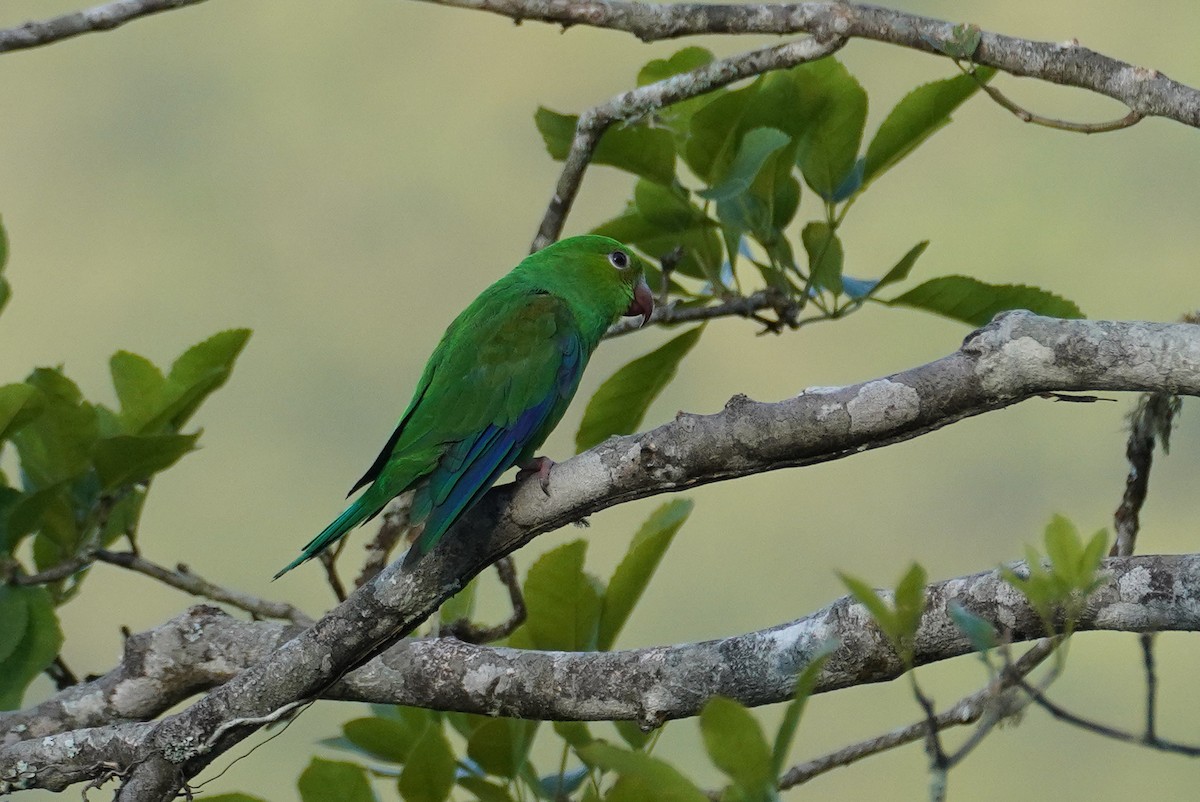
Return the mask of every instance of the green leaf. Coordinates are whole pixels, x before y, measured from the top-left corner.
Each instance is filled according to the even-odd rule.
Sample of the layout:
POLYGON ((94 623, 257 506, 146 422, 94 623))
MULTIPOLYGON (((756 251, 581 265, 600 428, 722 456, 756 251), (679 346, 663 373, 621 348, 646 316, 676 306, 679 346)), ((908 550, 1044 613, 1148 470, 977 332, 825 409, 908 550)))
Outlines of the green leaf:
POLYGON ((398 780, 399 791, 406 802, 442 802, 448 798, 455 781, 456 762, 454 754, 442 731, 441 726, 428 726, 411 751, 398 780))
POLYGON ((899 627, 895 614, 879 596, 874 589, 858 578, 839 572, 838 577, 846 586, 854 599, 864 606, 885 635, 895 644, 899 627))
MULTIPOLYGON (((689 126, 691 115, 727 91, 723 87, 704 95, 673 103, 656 110, 653 115, 653 124, 669 129, 674 139, 676 151, 682 155, 685 151, 689 137, 689 126)), ((647 63, 638 74, 638 86, 643 86, 694 70, 711 63, 715 56, 709 51, 700 47, 686 47, 666 59, 656 59, 647 63)))
POLYGON ((301 775, 297 784, 303 802, 375 802, 376 798, 369 781, 366 770, 361 766, 350 762, 326 760, 314 757, 301 775))
POLYGON ((538 778, 537 791, 540 798, 553 801, 565 800, 582 785, 589 775, 590 770, 584 765, 567 771, 538 778))
POLYGON ((897 585, 894 596, 898 638, 903 647, 902 656, 911 662, 913 645, 920 623, 925 604, 925 590, 927 578, 926 572, 921 565, 913 563, 897 585))
POLYGON ((748 709, 733 700, 718 696, 709 700, 701 711, 700 725, 706 749, 712 762, 739 787, 745 797, 753 799, 768 798, 775 787, 775 777, 772 766, 772 755, 760 726, 748 709))
POLYGON ((12 656, 25 637, 30 616, 28 595, 19 586, 0 585, 0 664, 12 656))
POLYGON ((653 731, 644 731, 636 722, 627 720, 617 720, 612 723, 620 736, 632 749, 642 750, 653 735, 653 731))
POLYGON ((993 68, 981 67, 976 70, 977 79, 966 74, 925 84, 908 93, 891 111, 881 125, 868 146, 865 157, 863 187, 896 164, 941 128, 951 122, 950 114, 977 91, 982 83, 989 81, 995 73, 993 68))
POLYGON ((167 381, 158 367, 144 357, 123 350, 115 353, 110 359, 110 370, 114 387, 121 407, 120 418, 123 431, 134 434, 143 433, 143 425, 153 418, 166 401, 167 381))
POLYGON ((948 612, 955 625, 968 638, 976 652, 984 654, 998 645, 998 636, 995 628, 991 623, 970 611, 956 600, 951 600, 948 605, 948 612))
POLYGON ((63 637, 50 594, 44 587, 28 587, 0 586, 0 608, 13 608, 22 605, 25 610, 25 624, 21 633, 17 636, 13 627, 5 627, 4 636, 9 639, 7 643, 0 642, 0 652, 7 652, 7 657, 0 661, 0 710, 12 710, 20 708, 24 692, 28 686, 58 655, 63 641, 63 637), (15 595, 21 601, 11 601, 15 595))
POLYGON ((67 488, 64 482, 10 499, 6 523, 6 549, 12 551, 22 538, 40 529, 52 530, 63 536, 56 538, 65 543, 74 543, 76 530, 73 511, 67 496, 67 488))
POLYGON ((808 125, 800 139, 797 161, 809 186, 827 201, 834 201, 839 190, 855 169, 867 112, 867 94, 841 63, 830 57, 794 69, 794 77, 800 90, 799 112, 808 117, 808 125))
POLYGON ((41 412, 41 397, 36 388, 28 384, 17 383, 0 386, 0 440, 8 438, 10 434, 35 418, 41 412))
POLYGON ((588 651, 596 648, 601 601, 599 592, 583 568, 587 545, 585 540, 577 540, 558 547, 542 555, 529 570, 524 586, 528 616, 525 624, 537 649, 546 650, 588 651))
POLYGON ((786 242, 781 232, 794 216, 799 204, 800 184, 791 174, 795 152, 791 137, 778 129, 762 127, 749 130, 743 138, 738 153, 725 175, 715 187, 701 194, 716 200, 717 215, 723 226, 730 263, 735 264, 737 256, 737 237, 743 232, 750 232, 770 253, 775 244, 786 242))
POLYGON ((101 547, 107 548, 120 538, 127 535, 132 541, 135 537, 146 495, 144 489, 136 488, 121 494, 121 498, 112 506, 104 522, 104 527, 101 533, 100 542, 101 547))
POLYGON ((782 774, 796 732, 808 699, 814 690, 826 662, 840 644, 837 639, 830 639, 817 648, 810 657, 806 666, 797 678, 792 700, 787 705, 773 746, 771 764, 773 777, 782 774))
POLYGON ((572 747, 577 749, 587 745, 595 740, 587 724, 583 722, 573 721, 575 722, 557 721, 552 724, 555 733, 564 740, 572 747))
POLYGON ((982 35, 981 30, 977 25, 966 23, 960 23, 952 28, 950 36, 944 39, 938 40, 926 39, 939 51, 957 60, 971 60, 980 45, 982 35))
POLYGON ((637 78, 637 85, 641 87, 682 73, 688 72, 711 63, 714 58, 713 54, 705 48, 694 46, 681 49, 667 59, 655 59, 645 64, 639 72, 637 78))
POLYGON ((613 435, 629 434, 636 431, 650 405, 674 377, 680 363, 697 342, 704 328, 703 325, 683 333, 651 352, 628 363, 602 384, 589 401, 576 436, 576 446, 579 451, 587 450, 613 435))
POLYGON ((895 306, 906 306, 931 312, 975 326, 985 326, 997 313, 1015 309, 1026 309, 1037 314, 1063 318, 1083 318, 1083 313, 1076 304, 1048 291, 1023 285, 992 285, 967 276, 953 275, 930 280, 885 303, 895 306))
POLYGON ((758 79, 749 86, 739 90, 725 93, 710 101, 691 115, 686 143, 682 154, 688 166, 697 176, 711 186, 724 172, 736 153, 742 132, 741 123, 751 103, 757 96, 762 80, 758 79))
MULTIPOLYGON (((593 163, 609 165, 662 184, 670 184, 674 179, 675 144, 671 132, 661 128, 653 128, 644 123, 631 124, 615 124, 609 127, 600 138, 592 158, 593 163)), ((578 120, 578 116, 561 114, 540 106, 535 115, 535 122, 552 158, 561 162, 567 158, 578 120)))
POLYGON ((479 777, 469 775, 458 778, 458 784, 474 795, 475 799, 479 802, 514 802, 514 799, 504 787, 497 785, 479 777))
POLYGON ((467 755, 490 775, 511 778, 517 777, 526 762, 538 722, 511 718, 490 718, 474 730, 468 740, 467 755))
POLYGON ((611 649, 618 635, 644 591, 676 533, 688 518, 694 506, 691 500, 681 499, 662 505, 646 521, 632 539, 625 556, 615 570, 605 592, 600 616, 598 646, 601 651, 611 649))
POLYGON ((1108 538, 1106 529, 1101 529, 1095 532, 1085 547, 1080 559, 1084 574, 1090 577, 1095 577, 1107 552, 1108 538))
POLYGON ((356 747, 372 757, 392 763, 401 764, 406 761, 414 745, 427 727, 414 728, 410 723, 388 718, 374 717, 364 717, 345 722, 341 728, 346 739, 356 747))
POLYGON ((36 490, 78 477, 90 468, 92 447, 98 435, 96 409, 83 400, 78 388, 57 369, 39 368, 29 376, 26 383, 38 389, 43 400, 42 413, 13 433, 11 438, 19 453, 27 490, 36 490))
POLYGON ((810 282, 816 287, 840 294, 843 290, 842 274, 844 257, 842 245, 836 233, 825 221, 814 221, 807 224, 802 232, 802 240, 808 257, 810 282))
POLYGON ((601 741, 597 741, 579 750, 578 754, 586 763, 617 773, 619 778, 605 797, 606 802, 644 802, 649 799, 658 802, 708 802, 708 797, 695 785, 670 764, 641 752, 628 751, 601 741))
POLYGON ((100 440, 95 445, 93 458, 103 489, 108 490, 144 480, 176 463, 180 458, 194 449, 199 433, 188 435, 121 435, 100 440))
POLYGON ((735 157, 722 177, 710 188, 699 193, 702 197, 712 200, 724 200, 746 192, 770 156, 790 142, 790 136, 776 129, 763 127, 748 131, 742 139, 735 157))
POLYGON ((204 796, 205 802, 267 802, 264 798, 239 792, 210 795, 206 794, 204 796))
POLYGON ((1047 553, 1055 572, 1066 578, 1069 584, 1074 585, 1075 573, 1079 565, 1083 550, 1082 544, 1078 530, 1070 521, 1063 516, 1055 514, 1045 530, 1044 537, 1047 553))
POLYGON ((164 393, 165 402, 155 415, 143 424, 140 431, 147 433, 157 433, 165 429, 176 431, 182 428, 206 398, 227 381, 237 357, 243 349, 251 333, 249 329, 232 329, 217 334, 190 348, 175 361, 168 375, 164 393))
POLYGON ((11 555, 17 546, 22 535, 28 532, 16 533, 11 521, 13 511, 24 498, 24 494, 13 488, 5 486, 0 486, 0 559, 11 555))
POLYGON ((929 241, 925 240, 918 243, 905 254, 875 285, 867 295, 872 295, 885 286, 905 280, 908 276, 917 259, 921 256, 929 245, 929 241))

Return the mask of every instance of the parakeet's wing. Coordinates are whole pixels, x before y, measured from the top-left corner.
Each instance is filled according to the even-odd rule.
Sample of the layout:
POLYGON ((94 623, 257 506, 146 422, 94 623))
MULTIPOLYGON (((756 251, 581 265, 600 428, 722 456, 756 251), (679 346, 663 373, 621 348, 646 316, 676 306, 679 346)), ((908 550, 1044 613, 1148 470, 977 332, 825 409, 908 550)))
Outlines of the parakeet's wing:
POLYGON ((518 461, 523 454, 537 447, 561 417, 577 387, 588 357, 573 315, 564 301, 550 294, 527 291, 512 294, 500 293, 457 321, 431 361, 413 403, 385 448, 358 486, 371 482, 385 486, 388 497, 404 490, 392 478, 392 465, 407 454, 438 446, 442 455, 423 482, 417 483, 410 516, 414 523, 424 522, 424 530, 413 550, 412 559, 428 552, 451 524, 486 492, 502 473, 518 461))

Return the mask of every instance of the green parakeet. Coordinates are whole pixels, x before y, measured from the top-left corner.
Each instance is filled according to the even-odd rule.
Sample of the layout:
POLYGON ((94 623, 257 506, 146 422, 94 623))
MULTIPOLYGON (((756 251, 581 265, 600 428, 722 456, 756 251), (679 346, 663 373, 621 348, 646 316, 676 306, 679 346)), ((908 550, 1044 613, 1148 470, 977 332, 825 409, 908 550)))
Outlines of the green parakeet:
POLYGON ((397 494, 414 491, 409 521, 421 529, 406 559, 409 564, 429 552, 453 523, 486 493, 503 472, 514 465, 537 472, 546 490, 550 460, 532 456, 560 420, 577 389, 586 364, 608 327, 623 315, 641 315, 643 325, 653 311, 653 299, 644 279, 642 262, 627 246, 607 237, 588 235, 564 239, 530 256, 477 297, 448 327, 425 367, 411 401, 386 445, 351 493, 365 486, 367 490, 304 548, 301 555, 277 574, 276 578, 321 552, 355 527, 377 515, 397 494))

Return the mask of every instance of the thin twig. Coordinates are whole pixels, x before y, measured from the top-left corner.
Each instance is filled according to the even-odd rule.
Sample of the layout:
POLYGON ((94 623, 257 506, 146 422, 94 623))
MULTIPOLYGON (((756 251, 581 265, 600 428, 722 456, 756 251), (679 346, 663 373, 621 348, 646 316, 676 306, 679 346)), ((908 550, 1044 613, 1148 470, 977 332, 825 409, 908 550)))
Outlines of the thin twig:
POLYGON ((1148 486, 1156 443, 1160 438, 1165 452, 1169 446, 1169 438, 1174 418, 1180 407, 1180 397, 1162 393, 1152 393, 1141 396, 1137 406, 1129 416, 1130 428, 1126 449, 1126 456, 1129 466, 1123 497, 1114 514, 1116 538, 1109 556, 1128 556, 1133 554, 1140 525, 1140 512, 1147 498, 1148 486))
MULTIPOLYGON (((702 321, 723 317, 735 316, 756 319, 755 313, 767 309, 783 310, 780 315, 786 314, 786 305, 795 303, 775 290, 759 290, 748 296, 737 296, 710 306, 698 307, 681 307, 674 303, 656 307, 648 322, 666 325, 702 321)), ((641 327, 640 321, 633 319, 619 321, 609 329, 605 336, 609 338, 619 337, 637 330, 641 327)), ((757 321, 770 326, 775 322, 763 319, 757 321)))
POLYGON ((742 79, 773 70, 786 68, 828 56, 842 47, 845 40, 839 37, 826 39, 806 38, 714 61, 697 69, 625 92, 581 114, 554 193, 531 247, 532 251, 539 250, 557 239, 580 187, 584 173, 604 132, 615 123, 637 119, 651 112, 689 98, 704 94, 742 79))
POLYGON ((78 684, 79 680, 72 670, 67 666, 60 653, 53 661, 43 672, 55 683, 56 690, 61 691, 74 685, 78 684))
POLYGON ((44 45, 86 33, 110 30, 138 18, 195 4, 204 0, 119 0, 106 4, 41 21, 31 21, 17 27, 0 30, 0 53, 44 45))
POLYGON ((1138 635, 1143 654, 1143 663, 1146 676, 1146 717, 1145 736, 1146 740, 1152 742, 1157 740, 1156 725, 1157 680, 1153 647, 1156 632, 1145 632, 1138 635))
POLYGON ((53 583, 66 578, 85 568, 94 561, 88 556, 81 555, 53 566, 43 571, 32 574, 26 574, 15 572, 4 580, 12 584, 23 586, 33 586, 53 583))
POLYGON ((999 105, 1009 111, 1023 122, 1063 131, 1087 134, 1106 133, 1124 129, 1132 126, 1144 119, 1144 114, 1132 110, 1122 118, 1096 123, 1081 123, 1047 117, 1025 109, 1008 98, 997 88, 989 84, 981 84, 982 90, 999 105))
POLYGON ((1158 750, 1182 754, 1194 757, 1200 757, 1200 747, 1148 736, 1147 734, 1140 735, 1115 728, 1075 714, 1048 699, 1041 690, 1030 685, 1019 678, 1015 684, 1031 697, 1033 701, 1057 719, 1090 732, 1122 742, 1141 745, 1158 750))
POLYGON ((931 794, 931 799, 940 800, 945 798, 945 775, 949 765, 949 760, 942 746, 934 703, 921 689, 915 677, 915 673, 910 669, 908 675, 912 692, 925 716, 925 747, 930 759, 931 769, 935 777, 934 784, 941 789, 931 794))
MULTIPOLYGON (((925 738, 930 722, 925 718, 912 724, 877 737, 853 744, 820 757, 794 766, 783 775, 778 786, 780 790, 786 790, 836 768, 850 765, 864 758, 925 738)), ((942 730, 955 726, 976 723, 987 713, 999 721, 1018 712, 1022 705, 1017 697, 1005 693, 1015 683, 1000 676, 986 687, 961 699, 945 711, 933 717, 933 725, 942 730)), ((1040 664, 1054 650, 1054 641, 1044 638, 1023 654, 1011 668, 1017 676, 1025 676, 1040 664)))
POLYGON ((385 512, 381 524, 375 537, 366 547, 367 556, 360 573, 355 582, 356 588, 364 585, 385 567, 392 552, 408 528, 411 494, 403 494, 391 503, 385 512))
POLYGON ((317 556, 324 569, 327 581, 338 602, 344 602, 347 597, 347 592, 337 572, 336 561, 347 541, 344 537, 337 544, 334 549, 326 549, 317 556))
POLYGON ((265 600, 242 592, 224 588, 214 584, 193 573, 186 565, 180 564, 173 571, 130 552, 112 552, 97 549, 95 556, 98 561, 122 567, 150 577, 184 592, 214 601, 228 604, 258 617, 287 620, 302 626, 310 626, 314 620, 289 603, 265 600))
POLYGON ((513 560, 509 555, 495 562, 495 567, 503 584, 507 588, 512 608, 512 612, 508 619, 492 627, 479 626, 465 619, 459 619, 442 627, 441 633, 469 643, 480 644, 493 642, 512 634, 526 619, 527 611, 513 560))

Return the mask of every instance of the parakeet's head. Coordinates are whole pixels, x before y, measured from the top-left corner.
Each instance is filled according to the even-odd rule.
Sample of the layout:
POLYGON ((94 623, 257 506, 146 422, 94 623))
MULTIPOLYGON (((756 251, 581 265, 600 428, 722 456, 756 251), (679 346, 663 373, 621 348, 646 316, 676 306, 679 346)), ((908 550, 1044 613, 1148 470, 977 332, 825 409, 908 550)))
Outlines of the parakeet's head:
POLYGON ((611 322, 620 316, 641 316, 643 326, 653 313, 653 296, 644 279, 644 262, 627 246, 612 238, 596 235, 583 235, 564 239, 549 246, 526 259, 522 266, 535 275, 539 284, 549 291, 566 299, 572 306, 594 312, 611 322))

